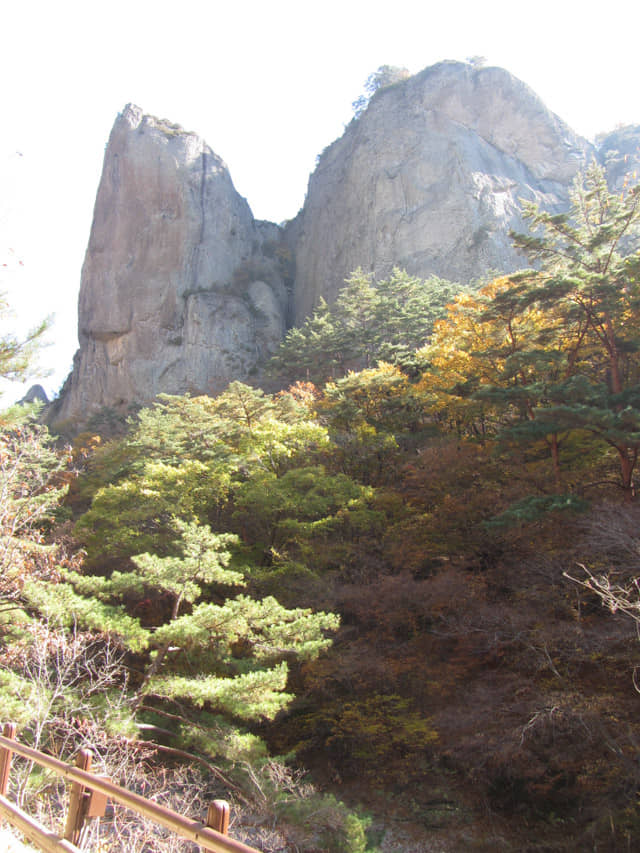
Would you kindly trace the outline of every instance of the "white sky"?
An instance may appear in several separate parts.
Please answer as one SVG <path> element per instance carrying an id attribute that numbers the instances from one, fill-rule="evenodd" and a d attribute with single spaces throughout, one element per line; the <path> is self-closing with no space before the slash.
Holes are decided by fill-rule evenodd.
<path id="1" fill-rule="evenodd" d="M 128 101 L 201 135 L 226 162 L 237 190 L 246 197 L 256 217 L 279 221 L 293 217 L 301 205 L 316 156 L 340 134 L 351 117 L 351 102 L 361 93 L 368 74 L 383 64 L 406 66 L 412 73 L 441 60 L 485 56 L 488 64 L 502 66 L 527 83 L 575 131 L 590 138 L 621 123 L 640 123 L 637 46 L 640 6 L 637 0 L 611 0 L 606 4 L 588 4 L 583 0 L 543 0 L 526 4 L 510 0 L 385 0 L 328 0 L 315 4 L 289 0 L 173 0 L 6 0 L 1 11 L 0 75 L 0 289 L 7 290 L 15 310 L 14 329 L 26 329 L 51 312 L 57 317 L 42 361 L 55 372 L 43 382 L 49 393 L 56 392 L 69 371 L 76 346 L 77 294 L 105 145 L 115 117 Z"/>

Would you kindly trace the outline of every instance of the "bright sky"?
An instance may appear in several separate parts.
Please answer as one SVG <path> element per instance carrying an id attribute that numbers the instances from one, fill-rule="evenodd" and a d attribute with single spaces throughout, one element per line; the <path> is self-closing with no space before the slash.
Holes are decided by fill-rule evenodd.
<path id="1" fill-rule="evenodd" d="M 597 7 L 580 0 L 543 0 L 525 5 L 509 0 L 457 0 L 447 3 L 424 0 L 328 0 L 313 4 L 295 0 L 126 0 L 16 0 L 3 5 L 0 67 L 3 91 L 0 111 L 0 289 L 8 291 L 15 310 L 14 329 L 26 329 L 51 312 L 56 314 L 49 347 L 41 360 L 54 371 L 43 383 L 50 394 L 59 391 L 77 347 L 77 294 L 105 145 L 115 117 L 128 101 L 201 135 L 226 162 L 237 190 L 246 197 L 256 217 L 279 221 L 293 217 L 301 206 L 316 156 L 339 135 L 351 117 L 351 102 L 361 93 L 368 74 L 383 64 L 404 66 L 414 73 L 441 60 L 485 56 L 488 64 L 502 66 L 524 81 L 577 132 L 590 138 L 621 123 L 640 123 L 637 47 L 640 5 L 636 0 L 615 0 Z"/>

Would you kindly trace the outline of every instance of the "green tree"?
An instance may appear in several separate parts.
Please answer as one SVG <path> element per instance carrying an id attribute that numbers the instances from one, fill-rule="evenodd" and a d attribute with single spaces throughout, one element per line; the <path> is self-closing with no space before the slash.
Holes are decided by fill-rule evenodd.
<path id="1" fill-rule="evenodd" d="M 106 552 L 114 563 L 144 551 L 169 552 L 174 535 L 171 525 L 171 517 L 194 518 L 219 526 L 238 486 L 259 472 L 267 471 L 279 476 L 297 464 L 300 459 L 319 454 L 328 444 L 327 430 L 311 418 L 307 405 L 287 393 L 273 397 L 236 381 L 218 398 L 201 397 L 197 398 L 162 396 L 154 406 L 141 412 L 127 437 L 117 441 L 101 457 L 106 466 L 100 465 L 93 482 L 92 505 L 77 524 L 77 532 L 86 548 L 91 566 L 103 564 Z"/>
<path id="2" fill-rule="evenodd" d="M 444 314 L 445 307 L 463 287 L 434 277 L 423 281 L 396 268 L 387 280 L 374 283 L 371 276 L 358 269 L 346 281 L 333 306 L 321 302 L 316 312 L 299 327 L 290 331 L 273 358 L 270 367 L 272 374 L 282 381 L 290 383 L 304 378 L 317 384 L 344 376 L 350 371 L 373 367 L 380 359 L 413 369 L 413 351 L 425 344 L 433 329 L 434 322 Z"/>
<path id="3" fill-rule="evenodd" d="M 301 327 L 295 327 L 289 330 L 269 364 L 269 372 L 283 383 L 290 384 L 300 380 L 320 384 L 328 377 L 341 374 L 344 370 L 345 357 L 343 353 L 344 340 L 326 301 L 322 297 L 312 316 L 306 319 Z"/>
<path id="4" fill-rule="evenodd" d="M 44 544 L 46 530 L 53 520 L 56 511 L 66 490 L 66 484 L 62 473 L 67 461 L 62 454 L 57 452 L 46 427 L 37 422 L 38 408 L 31 406 L 14 406 L 0 413 L 0 597 L 13 596 L 18 588 L 20 579 L 29 574 L 38 558 L 50 551 Z M 11 380 L 23 380 L 33 368 L 34 360 L 50 321 L 44 321 L 22 341 L 9 333 L 0 335 L 0 378 Z M 8 318 L 9 306 L 5 294 L 0 292 L 0 324 Z"/>
<path id="5" fill-rule="evenodd" d="M 431 345 L 420 352 L 425 364 L 420 385 L 430 400 L 430 410 L 436 414 L 441 425 L 483 439 L 498 436 L 531 446 L 540 446 L 551 461 L 554 485 L 559 489 L 561 482 L 561 465 L 560 450 L 570 431 L 565 423 L 553 417 L 549 405 L 549 389 L 565 380 L 576 369 L 569 357 L 570 345 L 580 330 L 567 324 L 552 306 L 546 309 L 527 298 L 521 283 L 510 277 L 502 277 L 484 286 L 476 295 L 461 295 L 449 306 L 447 319 L 438 323 Z"/>
<path id="6" fill-rule="evenodd" d="M 529 448 L 543 444 L 552 459 L 554 486 L 560 492 L 562 485 L 561 447 L 576 465 L 579 447 L 584 461 L 594 462 L 594 449 L 603 443 L 617 453 L 621 484 L 628 498 L 634 493 L 633 474 L 640 445 L 640 410 L 638 406 L 640 291 L 638 285 L 637 223 L 640 213 L 638 188 L 632 187 L 619 196 L 608 191 L 602 170 L 594 165 L 574 182 L 569 212 L 552 216 L 531 204 L 525 209 L 535 234 L 515 237 L 516 244 L 542 265 L 492 282 L 476 296 L 462 296 L 449 309 L 448 319 L 438 324 L 431 345 L 420 353 L 426 359 L 421 386 L 431 398 L 431 412 L 461 428 L 470 428 L 478 435 L 493 435 Z"/>
<path id="7" fill-rule="evenodd" d="M 608 190 L 603 169 L 593 163 L 573 184 L 570 210 L 563 214 L 551 215 L 532 204 L 525 207 L 525 215 L 531 223 L 533 235 L 514 235 L 514 243 L 542 265 L 541 271 L 526 271 L 515 277 L 522 305 L 536 305 L 564 331 L 564 362 L 556 384 L 545 389 L 550 402 L 545 415 L 568 428 L 585 430 L 613 449 L 618 459 L 620 483 L 627 499 L 635 493 L 633 477 L 640 447 L 640 408 L 638 396 L 638 381 L 640 377 L 640 337 L 637 331 L 640 319 L 640 185 L 627 186 L 622 193 L 613 193 Z"/>
<path id="8" fill-rule="evenodd" d="M 358 97 L 352 104 L 354 114 L 354 118 L 359 118 L 367 107 L 371 99 L 377 91 L 390 87 L 410 77 L 410 72 L 406 68 L 397 66 L 383 65 L 370 74 L 365 82 L 364 87 L 365 92 Z"/>
<path id="9" fill-rule="evenodd" d="M 166 715 L 178 722 L 182 738 L 214 748 L 198 720 L 198 709 L 243 721 L 270 719 L 290 701 L 291 695 L 285 692 L 289 659 L 309 660 L 315 657 L 331 643 L 325 634 L 339 627 L 336 615 L 283 607 L 271 596 L 259 601 L 242 594 L 229 597 L 224 590 L 246 586 L 243 572 L 230 568 L 232 557 L 228 547 L 237 541 L 232 534 L 214 534 L 207 525 L 173 519 L 172 526 L 176 536 L 170 557 L 147 553 L 133 557 L 133 571 L 114 571 L 107 577 L 70 571 L 65 573 L 66 582 L 46 591 L 43 584 L 34 584 L 27 592 L 32 603 L 51 620 L 97 628 L 133 652 L 145 654 L 141 680 L 131 673 L 132 684 L 137 684 L 132 701 L 132 711 Z M 156 623 L 152 632 L 144 628 L 135 614 L 143 602 L 158 601 Z M 98 624 L 96 613 L 110 614 L 114 619 Z M 169 712 L 177 701 L 182 713 Z"/>
<path id="10" fill-rule="evenodd" d="M 67 585 L 58 585 L 59 606 L 47 605 L 50 618 L 66 613 L 97 630 L 101 630 L 147 658 L 135 701 L 140 708 L 154 707 L 157 713 L 174 713 L 163 705 L 189 701 L 204 712 L 248 719 L 271 716 L 286 703 L 287 660 L 314 655 L 328 644 L 323 633 L 338 624 L 332 615 L 285 609 L 270 595 L 258 601 L 246 595 L 229 595 L 234 587 L 244 588 L 259 567 L 242 565 L 244 554 L 268 553 L 273 546 L 316 536 L 323 521 L 355 502 L 360 488 L 350 482 L 347 491 L 339 478 L 328 478 L 307 465 L 328 448 L 327 430 L 311 418 L 308 400 L 287 392 L 273 396 L 236 382 L 217 398 L 163 397 L 131 423 L 131 432 L 103 457 L 99 475 L 113 480 L 95 490 L 91 506 L 76 527 L 88 551 L 85 573 L 67 573 Z M 96 604 L 87 614 L 85 601 Z"/>
<path id="11" fill-rule="evenodd" d="M 318 416 L 326 423 L 335 446 L 331 456 L 333 465 L 360 482 L 375 485 L 392 482 L 397 474 L 396 468 L 401 458 L 401 450 L 423 439 L 425 423 L 423 394 L 399 367 L 380 361 L 376 367 L 351 373 L 326 385 L 324 395 L 317 403 Z"/>
<path id="12" fill-rule="evenodd" d="M 246 543 L 255 546 L 257 560 L 263 565 L 270 565 L 275 556 L 281 558 L 284 553 L 317 567 L 323 562 L 319 555 L 331 550 L 331 540 L 336 537 L 346 542 L 352 529 L 374 523 L 375 513 L 369 509 L 372 491 L 356 482 L 345 474 L 330 474 L 321 466 L 301 466 L 290 470 L 279 476 L 269 471 L 259 472 L 238 487 L 234 495 L 234 520 Z"/>
<path id="13" fill-rule="evenodd" d="M 567 213 L 551 215 L 531 203 L 524 206 L 524 215 L 531 223 L 533 235 L 513 234 L 514 243 L 532 259 L 542 261 L 541 273 L 525 272 L 517 279 L 527 283 L 527 298 L 545 307 L 560 303 L 564 319 L 575 323 L 579 332 L 570 350 L 571 361 L 577 360 L 585 349 L 593 367 L 604 377 L 612 394 L 621 393 L 629 380 L 635 381 L 638 341 L 632 325 L 639 309 L 638 300 L 640 185 L 628 186 L 621 194 L 609 192 L 603 168 L 593 163 L 586 172 L 577 176 L 570 195 L 571 207 Z"/>
<path id="14" fill-rule="evenodd" d="M 39 419 L 39 407 L 16 405 L 0 414 L 0 715 L 18 723 L 27 742 L 58 755 L 74 747 L 73 715 L 93 726 L 98 719 L 103 727 L 113 732 L 127 713 L 123 708 L 120 652 L 92 633 L 50 625 L 43 611 L 56 606 L 54 592 L 61 577 L 61 566 L 73 560 L 55 536 L 56 527 L 66 515 L 62 503 L 72 478 L 70 448 L 60 447 Z M 48 324 L 44 322 L 23 340 L 7 334 L 0 339 L 0 375 L 7 380 L 24 380 L 32 370 L 36 352 Z M 16 793 L 21 803 L 27 794 L 28 773 L 21 776 Z M 3 297 L 0 303 L 0 315 L 6 314 L 7 304 Z"/>
<path id="15" fill-rule="evenodd" d="M 25 381 L 34 371 L 38 351 L 43 343 L 43 337 L 51 324 L 51 319 L 47 318 L 34 328 L 22 340 L 9 332 L 0 334 L 0 378 L 13 381 Z M 0 292 L 0 326 L 6 326 L 10 313 L 9 304 L 5 293 Z"/>
<path id="16" fill-rule="evenodd" d="M 0 597 L 6 602 L 15 600 L 26 577 L 33 573 L 45 573 L 51 570 L 50 561 L 54 549 L 47 541 L 46 535 L 54 520 L 67 487 L 64 474 L 67 459 L 56 450 L 46 427 L 38 423 L 35 407 L 17 406 L 0 414 L 0 552 Z"/>

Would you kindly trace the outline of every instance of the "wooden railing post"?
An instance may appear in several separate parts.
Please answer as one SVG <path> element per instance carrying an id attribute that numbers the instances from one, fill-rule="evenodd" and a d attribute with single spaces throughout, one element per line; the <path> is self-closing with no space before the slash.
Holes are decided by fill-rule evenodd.
<path id="1" fill-rule="evenodd" d="M 0 747 L 0 796 L 6 796 L 8 789 L 9 778 L 13 754 L 11 750 L 5 747 Z M 3 728 L 3 736 L 8 739 L 15 740 L 16 732 L 16 724 L 12 723 L 6 723 Z"/>
<path id="2" fill-rule="evenodd" d="M 228 802 L 223 800 L 215 800 L 210 805 L 208 811 L 206 825 L 211 828 L 224 835 L 228 834 L 230 814 L 230 807 Z"/>
<path id="3" fill-rule="evenodd" d="M 87 814 L 89 799 L 89 790 L 79 782 L 74 781 L 71 786 L 69 808 L 67 816 L 64 838 L 74 844 L 78 844 L 85 819 Z M 92 763 L 92 752 L 87 749 L 81 749 L 76 760 L 76 768 L 89 773 Z"/>
<path id="4" fill-rule="evenodd" d="M 228 834 L 229 821 L 230 815 L 230 808 L 228 802 L 221 800 L 214 800 L 209 806 L 207 815 L 206 826 L 224 835 Z M 203 853 L 217 853 L 214 849 L 207 847 L 202 847 Z"/>
<path id="5" fill-rule="evenodd" d="M 15 738 L 0 735 L 0 754 L 15 754 L 72 782 L 69 810 L 66 821 L 65 839 L 61 838 L 24 813 L 0 794 L 0 816 L 16 826 L 42 850 L 48 853 L 81 853 L 76 843 L 70 838 L 81 838 L 87 819 L 104 815 L 107 798 L 164 827 L 182 838 L 196 843 L 204 850 L 216 853 L 257 853 L 256 849 L 228 836 L 229 818 L 229 805 L 224 801 L 216 801 L 210 806 L 207 824 L 181 815 L 170 809 L 90 772 L 91 754 L 88 750 L 80 751 L 75 768 L 58 759 L 20 743 Z M 5 732 L 11 734 L 16 731 L 5 728 Z"/>

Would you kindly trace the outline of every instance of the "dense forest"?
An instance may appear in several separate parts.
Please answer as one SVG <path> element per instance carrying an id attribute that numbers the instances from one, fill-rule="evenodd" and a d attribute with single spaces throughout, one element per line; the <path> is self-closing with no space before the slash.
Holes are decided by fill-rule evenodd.
<path id="1" fill-rule="evenodd" d="M 82 745 L 95 749 L 99 766 L 118 780 L 194 814 L 213 796 L 230 798 L 237 821 L 231 833 L 262 850 L 341 851 L 440 850 L 632 850 L 639 846 L 640 725 L 638 715 L 640 509 L 637 501 L 640 421 L 640 187 L 630 183 L 619 193 L 610 193 L 603 172 L 594 164 L 574 184 L 569 212 L 554 216 L 530 204 L 525 210 L 531 233 L 512 236 L 528 268 L 484 282 L 419 281 L 400 269 L 381 282 L 356 269 L 333 306 L 321 303 L 303 325 L 288 332 L 260 388 L 235 382 L 216 397 L 164 396 L 138 412 L 102 411 L 80 434 L 72 423 L 50 435 L 37 410 L 20 405 L 2 413 L 0 427 L 0 714 L 18 724 L 21 740 L 69 761 Z M 181 850 L 145 825 L 114 816 L 90 850 Z M 44 808 L 41 793 L 62 797 L 52 778 L 22 769 L 15 779 L 15 798 L 35 812 Z M 4 337 L 0 349 L 0 373 L 11 377 L 28 369 L 29 342 Z"/>

